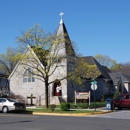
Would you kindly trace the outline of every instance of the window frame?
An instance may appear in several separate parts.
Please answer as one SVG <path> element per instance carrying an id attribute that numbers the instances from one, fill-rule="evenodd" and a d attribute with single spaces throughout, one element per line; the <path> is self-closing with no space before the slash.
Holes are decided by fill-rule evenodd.
<path id="1" fill-rule="evenodd" d="M 35 78 L 33 72 L 34 71 L 30 68 L 29 68 L 25 70 L 23 77 L 23 83 L 26 83 L 35 82 Z"/>

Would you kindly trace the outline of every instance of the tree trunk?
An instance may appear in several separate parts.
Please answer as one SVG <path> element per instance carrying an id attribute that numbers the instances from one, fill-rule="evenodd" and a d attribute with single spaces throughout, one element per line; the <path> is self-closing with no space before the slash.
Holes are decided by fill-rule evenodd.
<path id="1" fill-rule="evenodd" d="M 49 108 L 48 99 L 48 83 L 49 82 L 45 81 L 45 108 L 49 109 L 47 108 Z"/>

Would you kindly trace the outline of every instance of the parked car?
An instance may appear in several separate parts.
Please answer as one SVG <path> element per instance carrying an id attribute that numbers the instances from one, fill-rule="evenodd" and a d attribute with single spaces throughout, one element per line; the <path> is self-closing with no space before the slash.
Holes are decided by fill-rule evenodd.
<path id="1" fill-rule="evenodd" d="M 117 107 L 119 109 L 126 108 L 130 108 L 130 94 L 126 93 L 128 94 L 122 94 L 117 97 L 118 98 L 113 99 L 112 104 L 113 104 L 113 108 Z"/>
<path id="2" fill-rule="evenodd" d="M 6 112 L 14 110 L 17 111 L 25 111 L 26 109 L 26 107 L 24 103 L 21 103 L 13 99 L 9 98 L 0 98 L 0 111 L 4 112 L 2 113 L 8 113 Z"/>

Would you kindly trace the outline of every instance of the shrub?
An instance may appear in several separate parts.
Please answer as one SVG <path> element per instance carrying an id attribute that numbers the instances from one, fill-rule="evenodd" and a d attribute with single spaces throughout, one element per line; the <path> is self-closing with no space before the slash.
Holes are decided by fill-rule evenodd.
<path id="1" fill-rule="evenodd" d="M 94 108 L 94 107 L 99 108 L 99 107 L 105 107 L 106 106 L 106 102 L 95 102 L 95 105 L 94 102 L 91 102 L 90 106 L 89 106 L 89 108 Z M 95 106 L 96 105 L 96 106 Z"/>
<path id="2" fill-rule="evenodd" d="M 66 111 L 70 109 L 70 104 L 65 102 L 64 102 L 60 104 L 60 108 L 62 111 Z"/>
<path id="3" fill-rule="evenodd" d="M 103 107 L 107 106 L 106 105 L 106 102 L 105 101 L 103 102 L 95 102 L 95 105 L 94 102 L 91 102 L 89 106 L 89 103 L 77 103 L 76 105 L 72 104 L 70 105 L 71 107 L 69 108 L 76 109 L 74 108 L 81 109 L 94 108 L 96 104 L 96 108 Z"/>
<path id="4" fill-rule="evenodd" d="M 88 108 L 89 105 L 86 103 L 82 103 L 81 102 L 80 107 L 84 109 Z"/>
<path id="5" fill-rule="evenodd" d="M 56 107 L 56 105 L 55 104 L 51 104 L 50 107 L 51 111 L 54 111 Z"/>
<path id="6" fill-rule="evenodd" d="M 104 94 L 101 99 L 101 102 L 104 102 L 106 100 Z"/>
<path id="7" fill-rule="evenodd" d="M 73 104 L 70 104 L 70 108 L 74 109 L 77 108 L 77 105 Z"/>

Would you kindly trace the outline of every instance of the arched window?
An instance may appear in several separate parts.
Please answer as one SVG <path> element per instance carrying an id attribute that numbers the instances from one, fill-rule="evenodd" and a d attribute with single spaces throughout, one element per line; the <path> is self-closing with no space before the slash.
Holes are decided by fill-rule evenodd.
<path id="1" fill-rule="evenodd" d="M 27 82 L 35 82 L 35 80 L 33 72 L 31 68 L 28 68 L 25 72 L 23 77 L 23 81 L 24 83 Z"/>

